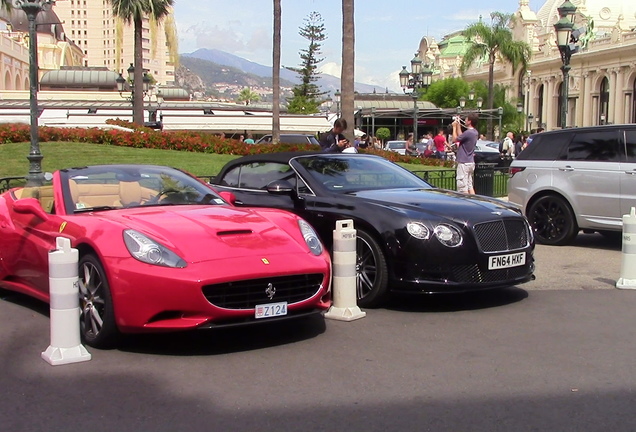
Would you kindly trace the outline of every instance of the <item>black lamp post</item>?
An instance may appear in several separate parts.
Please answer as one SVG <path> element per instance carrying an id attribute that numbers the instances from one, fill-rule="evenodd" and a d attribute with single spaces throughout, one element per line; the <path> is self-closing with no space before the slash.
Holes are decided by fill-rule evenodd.
<path id="1" fill-rule="evenodd" d="M 27 16 L 28 21 L 29 41 L 29 70 L 30 92 L 30 151 L 27 158 L 29 161 L 29 172 L 27 176 L 27 186 L 42 186 L 44 179 L 42 171 L 42 161 L 43 157 L 40 150 L 38 130 L 38 119 L 39 113 L 37 95 L 39 85 L 38 80 L 38 69 L 36 20 L 37 16 L 41 11 L 50 7 L 53 2 L 52 0 L 15 0 L 13 3 L 15 7 L 23 10 Z"/>
<path id="2" fill-rule="evenodd" d="M 523 110 L 523 104 L 520 102 L 518 102 L 516 106 L 517 114 L 518 118 L 520 119 L 519 124 L 519 130 L 521 130 L 522 126 L 522 117 L 521 117 Z"/>
<path id="3" fill-rule="evenodd" d="M 340 116 L 340 111 L 341 93 L 339 89 L 334 93 L 334 97 L 336 104 L 336 112 L 338 119 Z"/>
<path id="4" fill-rule="evenodd" d="M 497 109 L 499 120 L 499 134 L 498 139 L 501 138 L 502 134 L 502 124 L 503 110 L 504 112 L 503 107 L 498 107 Z"/>
<path id="5" fill-rule="evenodd" d="M 557 38 L 557 44 L 560 52 L 561 58 L 563 64 L 561 68 L 563 74 L 563 78 L 561 100 L 561 128 L 565 128 L 567 123 L 567 109 L 569 90 L 569 76 L 571 55 L 577 51 L 577 49 L 572 42 L 572 32 L 574 28 L 574 19 L 577 7 L 568 0 L 565 0 L 558 9 L 560 17 L 559 21 L 554 24 Z"/>
<path id="6" fill-rule="evenodd" d="M 419 98 L 418 89 L 422 88 L 426 89 L 431 85 L 433 72 L 426 63 L 422 68 L 422 62 L 417 52 L 411 62 L 411 70 L 410 74 L 406 69 L 405 65 L 399 74 L 400 84 L 405 94 L 407 88 L 412 90 L 410 94 L 414 102 L 413 126 L 414 144 L 418 139 L 418 107 L 417 102 Z"/>
<path id="7" fill-rule="evenodd" d="M 477 100 L 477 108 L 480 113 L 483 105 L 483 99 L 482 97 L 478 97 Z"/>
<path id="8" fill-rule="evenodd" d="M 131 63 L 127 70 L 129 86 L 127 86 L 127 82 L 120 72 L 119 76 L 116 79 L 117 88 L 120 94 L 120 96 L 125 97 L 121 94 L 129 88 L 131 93 L 127 99 L 132 103 L 134 111 L 135 101 L 134 80 L 135 66 Z M 147 72 L 144 72 L 142 81 L 143 83 L 142 87 L 143 93 L 142 98 L 149 93 L 151 80 Z M 135 117 L 133 113 L 133 118 Z"/>

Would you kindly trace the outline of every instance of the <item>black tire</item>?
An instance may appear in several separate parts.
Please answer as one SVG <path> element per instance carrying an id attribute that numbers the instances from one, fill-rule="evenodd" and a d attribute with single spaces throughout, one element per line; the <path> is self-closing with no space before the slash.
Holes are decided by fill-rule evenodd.
<path id="1" fill-rule="evenodd" d="M 536 241 L 542 244 L 551 245 L 567 245 L 575 238 L 579 230 L 572 210 L 568 203 L 562 197 L 555 195 L 547 195 L 539 198 L 530 205 L 527 213 L 527 217 L 530 224 L 534 231 Z"/>
<path id="2" fill-rule="evenodd" d="M 80 327 L 82 339 L 86 344 L 96 348 L 110 348 L 115 345 L 119 336 L 119 332 L 115 320 L 110 289 L 105 272 L 98 258 L 90 253 L 81 257 L 79 263 L 80 307 L 81 308 Z"/>
<path id="3" fill-rule="evenodd" d="M 370 308 L 379 306 L 388 297 L 388 270 L 384 254 L 378 243 L 368 234 L 364 231 L 358 229 L 356 251 L 357 255 L 356 264 L 356 291 L 359 306 Z"/>

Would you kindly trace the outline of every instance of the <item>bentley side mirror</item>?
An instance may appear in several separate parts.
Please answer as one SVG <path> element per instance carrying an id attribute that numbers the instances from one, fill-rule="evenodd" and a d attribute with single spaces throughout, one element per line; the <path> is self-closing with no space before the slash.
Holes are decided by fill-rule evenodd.
<path id="1" fill-rule="evenodd" d="M 293 185 L 289 182 L 285 180 L 276 180 L 269 183 L 266 188 L 269 193 L 277 195 L 285 195 L 293 193 L 294 189 Z"/>

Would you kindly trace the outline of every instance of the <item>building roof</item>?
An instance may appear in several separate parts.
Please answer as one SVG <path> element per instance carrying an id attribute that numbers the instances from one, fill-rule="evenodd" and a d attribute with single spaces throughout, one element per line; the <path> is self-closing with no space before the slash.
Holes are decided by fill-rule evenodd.
<path id="1" fill-rule="evenodd" d="M 116 89 L 116 83 L 117 73 L 113 71 L 96 69 L 62 69 L 58 70 L 53 70 L 45 73 L 40 80 L 41 87 L 62 88 L 99 88 Z"/>

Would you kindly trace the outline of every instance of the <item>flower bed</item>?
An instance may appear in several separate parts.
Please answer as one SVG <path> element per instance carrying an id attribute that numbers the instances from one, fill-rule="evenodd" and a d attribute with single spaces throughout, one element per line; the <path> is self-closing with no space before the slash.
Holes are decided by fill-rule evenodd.
<path id="1" fill-rule="evenodd" d="M 319 146 L 307 144 L 246 144 L 234 139 L 222 138 L 214 134 L 183 131 L 157 131 L 149 128 L 136 126 L 129 122 L 121 120 L 109 120 L 108 123 L 135 129 L 131 132 L 110 129 L 88 128 L 65 128 L 39 127 L 39 142 L 56 141 L 81 142 L 139 148 L 144 148 L 237 155 L 241 156 L 245 155 L 292 151 L 319 151 Z M 451 167 L 453 163 L 438 159 L 411 157 L 388 151 L 372 149 L 360 149 L 360 153 L 375 154 L 381 156 L 389 161 L 434 166 Z M 25 124 L 2 124 L 0 128 L 0 144 L 9 143 L 26 142 L 30 141 L 30 126 Z"/>

